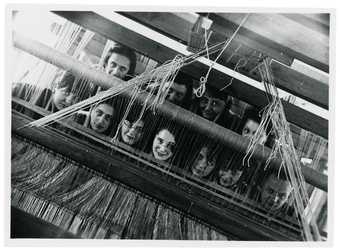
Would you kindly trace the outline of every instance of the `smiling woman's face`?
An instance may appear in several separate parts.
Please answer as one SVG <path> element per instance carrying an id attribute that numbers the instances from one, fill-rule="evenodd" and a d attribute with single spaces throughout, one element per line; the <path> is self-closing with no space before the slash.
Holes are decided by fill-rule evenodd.
<path id="1" fill-rule="evenodd" d="M 191 170 L 193 174 L 194 175 L 200 178 L 202 178 L 208 176 L 216 166 L 216 156 L 212 157 L 210 157 L 209 153 L 209 149 L 207 146 L 203 146 L 195 159 L 192 167 Z"/>
<path id="2" fill-rule="evenodd" d="M 226 106 L 226 104 L 224 100 L 215 97 L 207 91 L 206 92 L 203 97 L 200 98 L 199 103 L 200 109 L 203 117 L 211 121 L 214 121 L 218 116 L 222 114 L 223 110 L 225 110 Z"/>
<path id="3" fill-rule="evenodd" d="M 157 135 L 155 137 L 153 143 L 152 149 L 154 157 L 158 160 L 165 161 L 169 159 L 173 154 L 173 150 L 175 143 L 175 136 L 166 129 L 162 129 L 164 130 L 159 131 Z"/>

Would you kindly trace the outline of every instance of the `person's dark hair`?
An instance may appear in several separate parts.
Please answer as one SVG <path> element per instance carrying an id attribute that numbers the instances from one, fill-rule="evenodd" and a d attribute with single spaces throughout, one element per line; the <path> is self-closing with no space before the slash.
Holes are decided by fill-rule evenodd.
<path id="1" fill-rule="evenodd" d="M 93 90 L 92 89 L 91 82 L 88 80 L 74 74 L 70 71 L 66 71 L 62 76 L 62 78 L 56 83 L 55 87 L 59 89 L 62 88 L 67 88 L 66 90 L 75 94 L 82 100 L 82 99 L 87 98 L 92 95 Z"/>
<path id="2" fill-rule="evenodd" d="M 253 108 L 249 108 L 247 109 L 246 109 L 241 120 L 239 130 L 238 128 L 238 133 L 242 134 L 242 131 L 248 120 L 251 120 L 256 122 L 260 124 L 261 122 L 261 117 L 258 110 L 257 110 Z"/>
<path id="3" fill-rule="evenodd" d="M 225 107 L 222 113 L 218 119 L 215 123 L 228 128 L 229 120 L 229 111 L 231 104 L 231 99 L 229 99 L 230 94 L 229 93 L 222 90 L 222 91 L 210 86 L 207 86 L 205 92 L 210 94 L 209 95 L 213 97 L 224 101 L 225 103 Z M 202 116 L 202 111 L 200 105 L 201 99 L 203 99 L 204 95 L 203 96 L 199 98 L 195 98 L 193 102 L 196 107 L 194 110 L 195 110 L 198 115 Z"/>
<path id="4" fill-rule="evenodd" d="M 261 123 L 262 117 L 257 109 L 253 108 L 250 108 L 246 109 L 243 116 L 241 120 L 240 126 L 237 133 L 242 134 L 242 131 L 248 120 L 251 120 L 256 122 L 259 124 Z M 266 121 L 266 131 L 267 139 L 270 135 L 270 138 L 274 137 L 271 133 L 272 128 L 272 124 L 269 120 L 267 123 Z M 268 142 L 268 139 L 267 140 L 265 144 L 266 146 L 271 147 Z M 274 141 L 276 139 L 271 139 L 271 141 Z"/>
<path id="5" fill-rule="evenodd" d="M 67 90 L 70 91 L 71 91 L 75 82 L 76 78 L 76 76 L 70 71 L 66 71 L 62 76 L 62 77 L 56 84 L 56 88 L 63 88 L 67 87 Z"/>
<path id="6" fill-rule="evenodd" d="M 186 87 L 186 92 L 185 96 L 183 100 L 182 107 L 188 109 L 190 108 L 192 102 L 193 86 L 193 81 L 190 77 L 185 74 L 179 71 L 174 80 L 174 82 L 178 84 L 178 85 L 182 85 Z"/>
<path id="7" fill-rule="evenodd" d="M 116 44 L 113 48 L 109 49 L 109 50 L 107 54 L 104 59 L 103 63 L 103 67 L 106 68 L 109 59 L 113 53 L 119 54 L 124 56 L 128 58 L 130 61 L 129 71 L 127 73 L 128 76 L 133 76 L 136 66 L 137 57 L 136 56 L 135 52 L 131 49 L 125 46 L 120 44 Z"/>
<path id="8" fill-rule="evenodd" d="M 263 170 L 262 168 L 261 174 L 258 177 L 257 185 L 258 183 L 262 189 L 263 185 L 264 186 L 268 179 L 272 176 L 280 180 L 289 182 L 288 174 L 287 176 L 285 169 L 282 166 L 280 169 L 275 167 L 273 164 L 274 163 L 270 163 L 266 169 L 267 170 Z"/>
<path id="9" fill-rule="evenodd" d="M 192 153 L 188 153 L 189 159 L 190 160 L 188 164 L 189 166 L 190 172 L 195 160 L 197 156 L 200 152 L 203 147 L 207 147 L 208 149 L 208 156 L 211 157 L 215 157 L 216 159 L 215 166 L 213 170 L 206 176 L 205 175 L 204 179 L 212 180 L 210 181 L 214 180 L 221 164 L 221 156 L 223 149 L 221 145 L 217 142 L 212 140 L 212 139 L 204 137 L 198 137 L 200 138 L 196 138 L 191 145 L 195 145 L 191 148 L 194 150 L 189 151 Z"/>

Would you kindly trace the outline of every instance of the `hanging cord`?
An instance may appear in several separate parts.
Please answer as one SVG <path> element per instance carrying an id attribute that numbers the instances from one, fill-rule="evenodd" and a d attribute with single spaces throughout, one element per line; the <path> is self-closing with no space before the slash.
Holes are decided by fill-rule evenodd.
<path id="1" fill-rule="evenodd" d="M 247 13 L 243 18 L 239 25 L 230 38 L 226 40 L 222 49 L 218 55 L 215 59 L 211 64 L 205 76 L 200 78 L 200 87 L 198 88 L 197 89 L 195 93 L 196 97 L 202 97 L 206 89 L 206 84 L 211 71 L 213 67 L 216 63 L 225 50 L 226 50 L 240 29 L 244 24 L 248 18 L 250 14 L 251 13 Z M 208 53 L 208 48 L 207 51 Z"/>
<path id="2" fill-rule="evenodd" d="M 155 73 L 166 72 L 172 69 L 170 72 L 174 72 L 177 73 L 180 68 L 193 62 L 199 57 L 207 53 L 207 49 L 204 49 L 195 54 L 193 54 L 187 57 L 184 57 L 179 61 L 174 60 L 169 63 L 161 65 L 160 67 L 156 68 L 149 72 L 140 75 L 132 79 L 126 83 L 120 84 L 85 100 L 52 114 L 38 120 L 34 121 L 27 125 L 22 127 L 29 126 L 45 126 L 69 116 L 72 115 L 81 109 L 87 108 L 93 104 L 97 102 L 103 101 L 111 98 L 127 90 L 131 89 L 135 85 L 139 85 L 144 84 L 152 79 L 150 77 L 155 76 Z M 223 52 L 228 46 L 240 28 L 248 18 L 249 14 L 247 14 L 242 21 L 229 40 L 222 43 L 218 43 L 209 48 L 211 54 L 220 50 L 220 46 L 224 44 L 222 51 L 220 51 L 219 55 L 211 65 L 207 73 L 206 77 L 202 78 L 202 83 L 205 83 L 210 72 L 214 64 L 222 54 Z M 157 93 L 156 101 L 163 102 L 166 96 L 166 92 Z M 175 74 L 170 78 L 171 74 L 166 77 L 173 81 Z M 165 83 L 164 78 L 159 84 L 164 85 Z M 158 104 L 157 102 L 153 104 Z"/>
<path id="3" fill-rule="evenodd" d="M 271 61 L 267 57 L 258 68 L 266 90 L 268 100 L 270 102 L 264 110 L 260 125 L 254 136 L 251 140 L 247 150 L 246 156 L 244 160 L 248 157 L 248 163 L 262 134 L 265 134 L 269 121 L 272 125 L 272 130 L 275 135 L 276 140 L 269 158 L 266 162 L 266 168 L 268 165 L 270 160 L 279 157 L 282 161 L 278 174 L 283 170 L 287 177 L 293 189 L 292 191 L 294 199 L 295 210 L 299 217 L 299 222 L 302 227 L 305 239 L 309 241 L 316 240 L 320 240 L 320 237 L 314 217 L 309 222 L 306 217 L 311 215 L 311 210 L 306 189 L 306 184 L 302 174 L 300 161 L 295 149 L 289 125 L 286 119 L 282 103 L 278 95 L 277 89 L 275 85 L 273 74 L 270 67 Z"/>

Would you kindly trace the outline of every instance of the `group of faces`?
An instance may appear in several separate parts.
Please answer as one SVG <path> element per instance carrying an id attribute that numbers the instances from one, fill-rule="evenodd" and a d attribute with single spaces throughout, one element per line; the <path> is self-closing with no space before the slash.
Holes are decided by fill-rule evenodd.
<path id="1" fill-rule="evenodd" d="M 287 200 L 291 190 L 289 183 L 270 176 L 264 185 L 261 196 L 261 201 L 264 207 L 268 209 L 279 209 Z M 153 140 L 152 147 L 152 153 L 155 159 L 163 161 L 167 161 L 173 156 L 175 145 L 175 135 L 169 130 L 165 128 L 158 131 Z M 95 106 L 90 113 L 90 125 L 92 129 L 98 133 L 103 133 L 109 129 L 115 112 L 113 106 L 107 103 L 102 103 Z M 209 146 L 203 146 L 199 151 L 192 164 L 191 171 L 194 176 L 201 178 L 205 178 L 209 176 L 216 167 L 217 160 L 217 156 L 210 156 Z M 202 116 L 207 119 L 213 121 L 220 116 L 226 108 L 226 103 L 224 99 L 216 98 L 208 91 L 199 100 L 199 106 Z M 124 80 L 131 67 L 131 60 L 128 56 L 113 52 L 106 61 L 104 71 L 108 74 Z M 122 125 L 121 132 L 121 138 L 124 143 L 131 145 L 138 143 L 142 137 L 145 123 L 141 118 L 140 120 L 136 121 L 125 120 Z M 76 94 L 67 87 L 56 87 L 52 97 L 52 101 L 57 109 L 60 110 L 73 104 L 77 99 Z M 188 91 L 188 86 L 174 82 L 168 90 L 167 100 L 177 105 L 182 105 Z M 223 186 L 228 187 L 235 185 L 242 175 L 242 170 L 225 170 L 221 169 L 218 173 L 218 183 Z M 259 125 L 257 121 L 248 120 L 242 130 L 242 136 L 250 138 L 254 135 Z M 265 141 L 265 135 L 262 140 Z"/>
<path id="2" fill-rule="evenodd" d="M 273 175 L 268 176 L 262 187 L 261 194 L 261 203 L 263 207 L 269 211 L 275 211 L 280 210 L 287 201 L 292 189 L 290 184 L 287 180 L 281 179 L 272 174 Z M 190 168 L 192 175 L 200 179 L 208 178 L 217 167 L 217 152 L 214 152 L 211 145 L 203 145 L 194 158 Z M 168 128 L 160 129 L 153 140 L 152 149 L 152 153 L 155 159 L 163 161 L 169 160 L 173 155 L 176 142 L 176 136 Z M 217 174 L 217 183 L 224 187 L 229 188 L 235 185 L 239 180 L 243 172 L 242 169 L 220 169 Z M 255 128 L 259 127 L 259 123 L 249 119 L 244 126 L 242 132 L 242 136 L 249 138 L 256 132 Z M 263 139 L 267 139 L 264 136 Z"/>
<path id="3" fill-rule="evenodd" d="M 108 55 L 104 63 L 104 69 L 105 73 L 110 74 L 108 75 L 114 76 L 120 79 L 124 79 L 127 75 L 134 67 L 136 63 L 135 54 L 130 49 L 123 47 L 117 47 L 118 49 L 116 50 L 113 48 L 112 52 Z M 71 105 L 77 101 L 77 96 L 75 90 L 72 90 L 72 82 L 66 86 L 58 87 L 54 88 L 52 97 L 52 101 L 55 107 L 60 110 Z"/>
<path id="4" fill-rule="evenodd" d="M 199 177 L 203 178 L 209 176 L 216 166 L 216 161 L 217 157 L 210 155 L 211 151 L 208 146 L 203 146 L 199 152 L 194 162 L 191 170 L 193 174 Z M 225 187 L 230 187 L 234 185 L 238 181 L 242 174 L 242 169 L 221 169 L 218 173 L 218 180 L 219 184 Z M 256 132 L 259 126 L 259 122 L 251 119 L 248 119 L 242 129 L 242 136 L 250 139 Z M 266 137 L 264 133 L 260 144 L 264 144 Z"/>

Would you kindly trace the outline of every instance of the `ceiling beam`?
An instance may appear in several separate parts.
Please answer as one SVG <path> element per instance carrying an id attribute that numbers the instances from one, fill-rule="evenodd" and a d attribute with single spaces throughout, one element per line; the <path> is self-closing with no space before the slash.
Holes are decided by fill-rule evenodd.
<path id="1" fill-rule="evenodd" d="M 182 42 L 187 43 L 189 38 L 188 36 L 198 16 L 196 13 L 179 13 L 157 12 L 118 12 L 121 14 L 142 23 L 147 26 L 157 30 L 158 31 Z M 294 59 L 283 54 L 279 51 L 250 39 L 243 35 L 239 35 L 234 38 L 234 40 L 237 44 L 241 44 L 245 47 L 254 49 L 259 51 L 286 65 L 291 65 Z M 220 25 L 213 23 L 211 29 L 213 32 L 209 40 L 209 44 L 216 44 L 224 41 L 233 34 L 234 30 L 229 27 L 221 27 Z"/>
<path id="2" fill-rule="evenodd" d="M 163 36 L 142 25 L 111 11 L 101 11 L 100 14 L 91 12 L 57 11 L 55 13 L 67 19 L 102 35 L 132 48 L 159 62 L 164 62 L 175 57 L 176 55 L 181 54 L 186 56 L 192 54 L 186 50 L 186 46 L 165 36 Z M 231 76 L 235 77 L 232 85 L 235 90 L 235 96 L 238 98 L 256 106 L 262 107 L 267 105 L 266 95 L 262 84 L 230 69 L 219 64 L 215 64 L 211 73 L 208 84 L 218 88 L 224 87 L 229 80 Z M 288 121 L 289 121 L 307 130 L 315 133 L 325 138 L 328 138 L 328 112 L 305 101 L 299 100 L 296 106 L 284 102 L 284 106 Z M 183 71 L 189 74 L 197 79 L 206 72 L 211 63 L 208 59 L 200 58 L 197 61 L 183 68 Z M 281 97 L 290 95 L 279 89 Z M 316 115 L 312 112 L 317 110 Z M 311 112 L 305 111 L 310 110 Z"/>
<path id="3" fill-rule="evenodd" d="M 281 45 L 282 52 L 287 54 L 319 69 L 326 72 L 329 72 L 329 36 L 319 32 L 291 19 L 279 14 L 261 13 L 251 13 L 247 20 L 240 30 L 240 33 L 245 34 L 249 37 L 260 42 L 261 41 L 268 40 Z M 234 27 L 238 26 L 246 13 L 220 13 L 211 15 L 208 17 L 222 25 Z"/>
<path id="4" fill-rule="evenodd" d="M 237 49 L 237 55 L 231 57 L 231 53 L 224 53 L 221 57 L 220 63 L 231 63 L 235 65 L 240 58 L 239 55 L 243 55 L 247 58 L 254 49 L 260 50 L 271 58 L 275 59 L 272 64 L 276 85 L 286 91 L 302 98 L 324 108 L 328 109 L 328 104 L 329 100 L 328 93 L 328 80 L 325 82 L 312 78 L 289 67 L 288 65 L 293 63 L 281 53 L 253 40 L 250 41 L 246 36 L 241 35 L 235 37 L 234 41 L 229 46 L 229 51 L 233 52 Z M 190 32 L 198 15 L 194 13 L 180 13 L 146 12 L 122 12 L 121 14 L 138 21 L 162 33 L 170 36 L 187 44 Z M 215 44 L 225 40 L 227 33 L 230 37 L 233 31 L 227 27 L 221 27 L 213 23 L 211 30 L 214 31 L 209 40 L 209 44 Z M 260 77 L 256 71 L 249 73 L 251 69 L 239 71 L 250 77 L 259 80 Z M 249 65 L 252 69 L 255 66 Z M 249 48 L 250 44 L 254 48 Z M 243 43 L 248 40 L 248 43 Z"/>
<path id="5" fill-rule="evenodd" d="M 330 32 L 329 25 L 329 18 L 327 24 L 322 22 L 321 20 L 315 19 L 318 17 L 314 16 L 307 16 L 303 14 L 291 13 L 282 13 L 281 15 L 285 17 L 295 21 L 302 25 L 303 25 L 308 28 L 314 30 L 323 34 L 327 36 L 329 36 L 329 30 Z"/>

